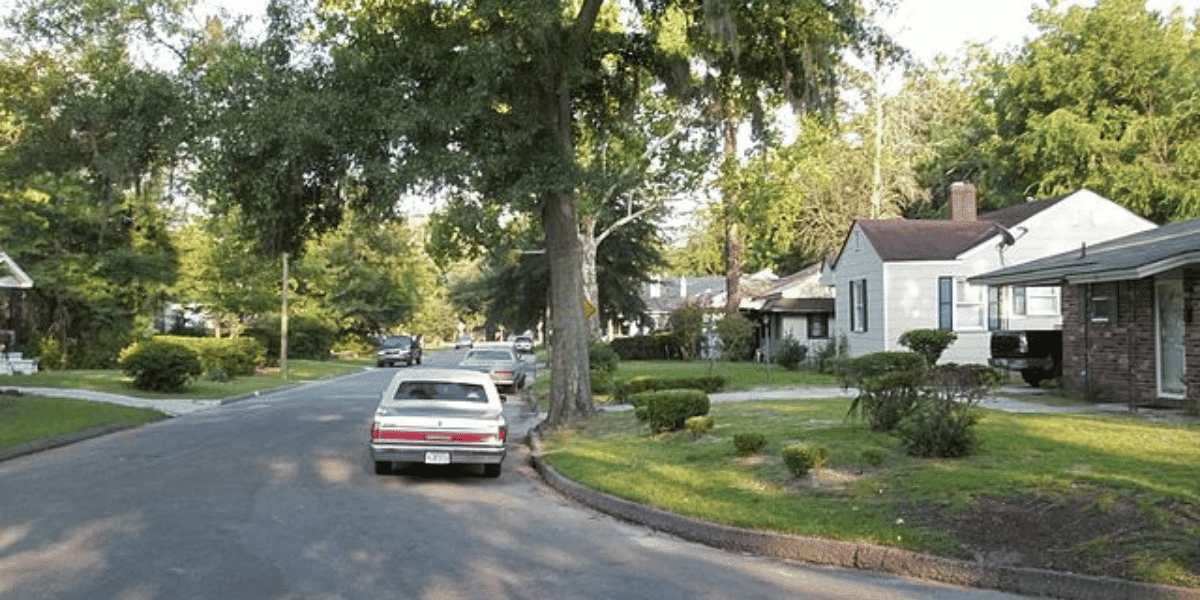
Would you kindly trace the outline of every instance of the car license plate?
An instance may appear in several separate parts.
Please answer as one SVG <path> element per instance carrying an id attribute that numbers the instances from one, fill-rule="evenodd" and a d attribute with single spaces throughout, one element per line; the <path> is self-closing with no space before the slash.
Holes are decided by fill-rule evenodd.
<path id="1" fill-rule="evenodd" d="M 425 452 L 425 464 L 432 464 L 443 465 L 450 464 L 450 452 Z"/>

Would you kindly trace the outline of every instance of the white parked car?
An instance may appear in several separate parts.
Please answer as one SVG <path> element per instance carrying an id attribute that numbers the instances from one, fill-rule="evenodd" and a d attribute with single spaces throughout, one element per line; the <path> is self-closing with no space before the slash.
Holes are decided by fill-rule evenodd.
<path id="1" fill-rule="evenodd" d="M 433 465 L 482 464 L 484 477 L 499 477 L 506 452 L 508 425 L 503 414 L 501 398 L 489 375 L 479 372 L 455 369 L 418 368 L 397 373 L 383 391 L 371 428 L 370 451 L 376 474 L 388 474 L 394 466 L 416 463 Z"/>
<path id="2" fill-rule="evenodd" d="M 477 371 L 489 374 L 493 382 L 499 389 L 515 395 L 525 384 L 526 378 L 524 359 L 511 344 L 498 342 L 476 344 L 463 358 L 459 363 L 459 368 Z"/>

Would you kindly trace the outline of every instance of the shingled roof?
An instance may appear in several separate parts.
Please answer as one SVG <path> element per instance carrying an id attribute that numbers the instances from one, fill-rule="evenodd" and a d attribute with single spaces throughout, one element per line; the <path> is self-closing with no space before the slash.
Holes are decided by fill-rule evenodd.
<path id="1" fill-rule="evenodd" d="M 953 260 L 964 252 L 1002 233 L 1004 229 L 1010 229 L 1063 200 L 1066 196 L 1038 201 L 1032 201 L 981 214 L 973 221 L 889 219 L 861 219 L 856 222 L 883 261 L 912 261 Z"/>

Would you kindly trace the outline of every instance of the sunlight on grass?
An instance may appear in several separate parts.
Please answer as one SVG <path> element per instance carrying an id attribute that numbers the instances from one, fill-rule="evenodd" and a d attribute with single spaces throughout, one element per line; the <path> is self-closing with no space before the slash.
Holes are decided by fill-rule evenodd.
<path id="1" fill-rule="evenodd" d="M 897 439 L 844 418 L 850 401 L 842 399 L 727 403 L 714 404 L 711 413 L 717 425 L 699 440 L 686 433 L 653 435 L 628 412 L 605 413 L 579 423 L 568 433 L 549 436 L 547 461 L 569 478 L 614 495 L 699 518 L 731 525 L 878 543 L 957 557 L 962 550 L 947 531 L 925 529 L 905 516 L 915 507 L 935 507 L 952 512 L 972 507 L 978 498 L 1031 496 L 1048 498 L 1089 497 L 1097 509 L 1132 504 L 1159 516 L 1161 544 L 1143 562 L 1142 575 L 1152 581 L 1191 581 L 1170 566 L 1187 560 L 1196 531 L 1178 527 L 1178 514 L 1200 514 L 1196 482 L 1200 476 L 1200 427 L 1167 425 L 1101 415 L 1004 413 L 986 410 L 978 428 L 982 450 L 964 459 L 917 459 L 904 454 Z M 785 445 L 804 442 L 825 445 L 830 451 L 827 477 L 796 478 L 787 473 L 778 454 Z M 753 431 L 764 434 L 769 442 L 759 457 L 737 458 L 731 440 L 736 433 Z"/>

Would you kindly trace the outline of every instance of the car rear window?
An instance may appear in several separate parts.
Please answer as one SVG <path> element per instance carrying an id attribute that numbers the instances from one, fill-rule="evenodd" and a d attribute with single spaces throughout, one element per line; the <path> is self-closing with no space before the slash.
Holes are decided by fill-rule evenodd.
<path id="1" fill-rule="evenodd" d="M 395 400 L 436 400 L 474 402 L 486 403 L 488 401 L 486 392 L 482 385 L 454 382 L 420 381 L 406 381 L 400 383 L 394 396 Z"/>
<path id="2" fill-rule="evenodd" d="M 512 358 L 508 352 L 502 351 L 474 351 L 469 354 L 468 358 L 483 360 L 511 360 Z"/>

